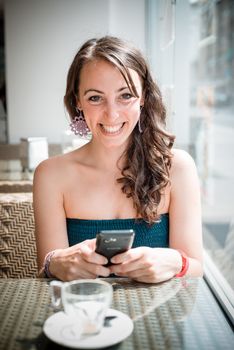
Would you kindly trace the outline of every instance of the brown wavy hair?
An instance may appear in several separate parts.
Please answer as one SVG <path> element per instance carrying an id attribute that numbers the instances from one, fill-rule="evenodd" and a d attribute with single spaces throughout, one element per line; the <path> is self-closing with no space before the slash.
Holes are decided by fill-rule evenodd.
<path id="1" fill-rule="evenodd" d="M 91 39 L 84 43 L 76 54 L 68 72 L 67 81 L 66 93 L 64 97 L 64 103 L 72 121 L 76 114 L 76 108 L 79 92 L 79 82 L 81 69 L 88 62 L 99 59 L 105 60 L 117 67 L 124 78 L 131 92 L 134 96 L 139 97 L 130 75 L 129 68 L 135 70 L 138 74 L 142 82 L 143 89 L 144 103 L 140 116 L 141 133 L 137 124 L 133 131 L 127 149 L 121 157 L 124 161 L 124 165 L 121 171 L 122 178 L 117 179 L 117 182 L 122 184 L 122 190 L 128 198 L 132 198 L 138 217 L 142 217 L 146 221 L 150 223 L 157 221 L 160 217 L 157 210 L 162 196 L 163 191 L 169 183 L 169 170 L 171 166 L 171 160 L 172 156 L 171 149 L 173 145 L 175 137 L 165 130 L 166 120 L 166 110 L 162 100 L 161 92 L 153 79 L 146 61 L 140 51 L 121 39 L 111 36 L 107 36 L 97 39 Z"/>

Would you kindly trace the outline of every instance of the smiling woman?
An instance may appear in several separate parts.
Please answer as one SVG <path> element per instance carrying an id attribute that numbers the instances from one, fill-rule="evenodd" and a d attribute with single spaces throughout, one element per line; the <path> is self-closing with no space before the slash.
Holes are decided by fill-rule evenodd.
<path id="1" fill-rule="evenodd" d="M 136 89 L 138 96 L 134 96 L 127 85 L 124 78 L 118 69 L 110 63 L 102 59 L 97 59 L 86 64 L 81 71 L 79 89 L 77 99 L 78 110 L 82 110 L 87 124 L 93 135 L 93 142 L 97 143 L 101 142 L 106 146 L 116 146 L 116 144 L 122 145 L 127 141 L 138 121 L 140 112 L 140 104 L 143 104 L 141 81 L 137 73 L 130 68 L 129 71 L 132 82 Z"/>
<path id="2" fill-rule="evenodd" d="M 166 114 L 160 91 L 153 79 L 145 60 L 140 52 L 119 38 L 107 36 L 102 38 L 89 40 L 80 48 L 73 61 L 68 73 L 66 93 L 63 100 L 71 118 L 71 128 L 77 134 L 84 135 L 91 131 L 92 136 L 90 142 L 75 151 L 49 159 L 41 163 L 36 170 L 34 178 L 34 205 L 38 259 L 38 263 L 41 273 L 63 280 L 70 280 L 82 278 L 92 278 L 114 274 L 149 283 L 164 281 L 175 276 L 180 277 L 187 273 L 193 276 L 202 275 L 202 244 L 199 184 L 195 166 L 191 157 L 185 152 L 172 148 L 174 139 L 165 129 Z M 111 260 L 112 265 L 107 267 L 105 257 L 95 252 L 96 244 L 96 233 L 105 230 L 134 229 L 136 234 L 133 247 L 126 252 L 117 255 Z"/>

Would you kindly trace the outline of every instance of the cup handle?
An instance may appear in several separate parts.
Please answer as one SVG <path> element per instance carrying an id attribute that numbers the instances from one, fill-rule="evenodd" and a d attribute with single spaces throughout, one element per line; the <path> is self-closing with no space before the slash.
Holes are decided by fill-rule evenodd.
<path id="1" fill-rule="evenodd" d="M 55 280 L 50 282 L 49 287 L 51 299 L 52 306 L 56 309 L 60 307 L 62 303 L 61 300 L 61 294 L 63 282 L 57 281 L 56 282 Z"/>

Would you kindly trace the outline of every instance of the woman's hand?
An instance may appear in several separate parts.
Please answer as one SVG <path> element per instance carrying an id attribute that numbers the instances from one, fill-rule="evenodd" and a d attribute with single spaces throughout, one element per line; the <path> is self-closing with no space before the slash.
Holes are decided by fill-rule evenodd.
<path id="1" fill-rule="evenodd" d="M 167 248 L 159 248 L 141 247 L 131 249 L 124 253 L 119 254 L 112 258 L 111 261 L 114 264 L 109 267 L 111 272 L 118 276 L 123 276 L 128 277 L 140 282 L 151 283 L 155 283 L 164 281 L 169 279 L 175 276 L 181 269 L 182 264 L 182 260 L 179 252 L 173 249 Z"/>
<path id="2" fill-rule="evenodd" d="M 108 277 L 110 273 L 110 269 L 103 266 L 108 262 L 105 257 L 95 252 L 96 244 L 96 238 L 91 240 L 86 240 L 80 243 L 68 248 L 62 249 L 57 249 L 51 259 L 49 269 L 52 275 L 59 279 L 63 281 L 71 281 L 71 280 L 88 278 L 93 279 L 97 277 L 97 276 Z"/>

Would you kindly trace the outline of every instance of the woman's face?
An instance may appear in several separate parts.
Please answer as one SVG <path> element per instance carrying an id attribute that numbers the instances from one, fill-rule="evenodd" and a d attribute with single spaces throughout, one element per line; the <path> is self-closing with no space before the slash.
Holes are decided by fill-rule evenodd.
<path id="1" fill-rule="evenodd" d="M 132 79 L 138 93 L 139 98 L 132 95 L 123 77 L 117 67 L 104 60 L 96 60 L 86 64 L 82 69 L 80 74 L 79 97 L 77 104 L 78 108 L 82 110 L 88 126 L 92 133 L 94 140 L 100 142 L 106 147 L 110 147 L 123 145 L 128 139 L 138 121 L 140 114 L 140 107 L 143 103 L 142 92 L 142 84 L 137 72 L 129 68 Z"/>

